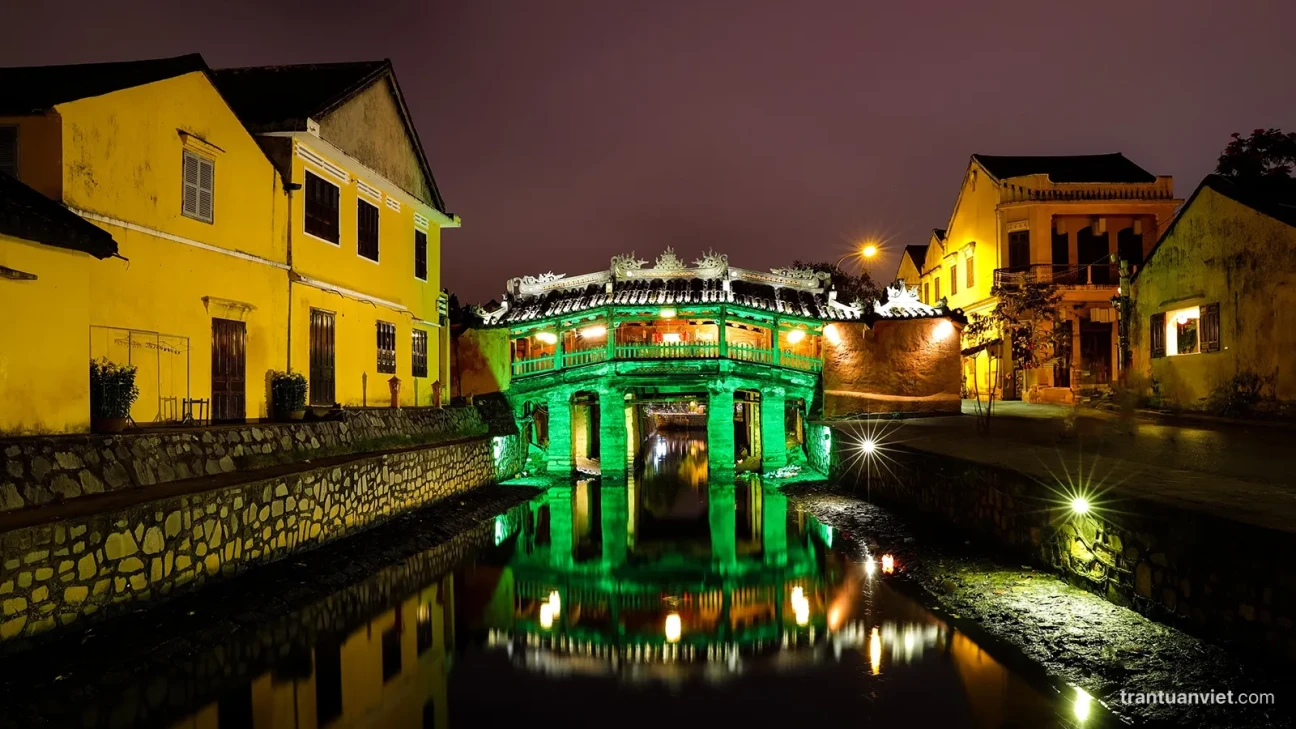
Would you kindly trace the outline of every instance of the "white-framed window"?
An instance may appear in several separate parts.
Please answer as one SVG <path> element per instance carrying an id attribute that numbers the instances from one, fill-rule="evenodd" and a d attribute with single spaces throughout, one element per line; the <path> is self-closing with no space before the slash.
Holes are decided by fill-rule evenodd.
<path id="1" fill-rule="evenodd" d="M 18 141 L 19 131 L 17 125 L 0 125 L 0 173 L 4 173 L 14 177 L 18 177 L 18 156 L 19 152 Z"/>
<path id="2" fill-rule="evenodd" d="M 182 215 L 209 223 L 213 222 L 214 206 L 214 160 L 187 150 L 183 152 L 183 186 Z"/>

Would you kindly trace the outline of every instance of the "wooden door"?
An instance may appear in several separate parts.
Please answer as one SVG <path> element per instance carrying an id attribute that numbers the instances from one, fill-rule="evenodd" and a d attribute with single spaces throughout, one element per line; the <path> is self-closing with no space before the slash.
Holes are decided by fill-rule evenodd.
<path id="1" fill-rule="evenodd" d="M 309 398 L 311 406 L 332 407 L 335 403 L 335 315 L 331 312 L 311 308 L 310 329 L 310 355 Z"/>
<path id="2" fill-rule="evenodd" d="M 246 367 L 246 328 L 244 322 L 214 318 L 212 326 L 212 375 L 211 419 L 215 421 L 241 421 L 245 419 Z"/>

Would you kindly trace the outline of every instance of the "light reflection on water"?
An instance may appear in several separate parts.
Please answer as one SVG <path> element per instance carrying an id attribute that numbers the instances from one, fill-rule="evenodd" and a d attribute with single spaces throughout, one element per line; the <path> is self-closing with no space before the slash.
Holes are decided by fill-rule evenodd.
<path id="1" fill-rule="evenodd" d="M 376 584 L 396 584 L 420 563 L 415 557 L 315 606 L 263 627 L 264 636 L 240 635 L 193 658 L 195 663 L 256 653 L 247 646 L 276 646 L 228 677 L 198 685 L 175 678 L 201 672 L 185 665 L 161 675 L 141 675 L 134 689 L 76 707 L 83 726 L 142 725 L 196 728 L 463 727 L 514 725 L 614 726 L 727 724 L 798 725 L 814 721 L 903 723 L 914 726 L 1028 727 L 1073 725 L 1069 707 L 1011 672 L 947 622 L 895 590 L 878 571 L 866 571 L 864 557 L 849 535 L 832 531 L 753 476 L 711 485 L 707 474 L 705 441 L 678 436 L 650 441 L 639 468 L 622 483 L 579 482 L 553 489 L 479 527 L 457 566 L 395 600 L 380 598 Z M 364 618 L 337 621 L 344 629 L 320 628 L 322 616 L 349 612 Z M 154 698 L 161 709 L 140 713 Z"/>

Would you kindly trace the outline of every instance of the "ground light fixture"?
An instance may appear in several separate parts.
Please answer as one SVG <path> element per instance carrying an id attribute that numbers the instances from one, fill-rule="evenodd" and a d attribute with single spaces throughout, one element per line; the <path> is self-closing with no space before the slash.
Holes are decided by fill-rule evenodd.
<path id="1" fill-rule="evenodd" d="M 546 344 L 555 344 L 557 341 L 557 336 L 555 333 L 547 331 L 542 331 L 535 334 L 535 338 L 539 341 Z"/>
<path id="2" fill-rule="evenodd" d="M 1075 514 L 1082 515 L 1087 514 L 1090 510 L 1090 505 L 1087 499 L 1081 496 L 1077 496 L 1071 500 L 1070 505 L 1071 509 Z"/>
<path id="3" fill-rule="evenodd" d="M 1092 706 L 1092 697 L 1082 688 L 1076 687 L 1076 694 L 1073 706 L 1074 715 L 1079 722 L 1085 722 L 1090 715 Z"/>
<path id="4" fill-rule="evenodd" d="M 824 327 L 823 334 L 830 344 L 835 346 L 841 344 L 841 335 L 839 330 L 835 324 L 830 324 Z"/>
<path id="5" fill-rule="evenodd" d="M 948 320 L 941 320 L 936 326 L 931 334 L 934 341 L 943 341 L 949 338 L 954 332 L 953 324 Z"/>
<path id="6" fill-rule="evenodd" d="M 678 612 L 672 612 L 667 614 L 664 625 L 664 629 L 665 639 L 667 643 L 678 643 L 682 635 L 682 622 L 681 617 Z"/>

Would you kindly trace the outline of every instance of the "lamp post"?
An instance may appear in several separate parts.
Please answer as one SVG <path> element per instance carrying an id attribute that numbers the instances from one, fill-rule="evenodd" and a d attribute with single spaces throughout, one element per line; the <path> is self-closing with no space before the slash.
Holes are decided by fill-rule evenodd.
<path id="1" fill-rule="evenodd" d="M 879 252 L 879 247 L 873 243 L 866 243 L 861 245 L 858 249 L 841 257 L 836 264 L 836 268 L 840 269 L 842 264 L 847 258 L 857 257 L 862 260 L 861 267 L 861 271 L 868 272 L 868 264 L 870 260 L 876 257 Z"/>

